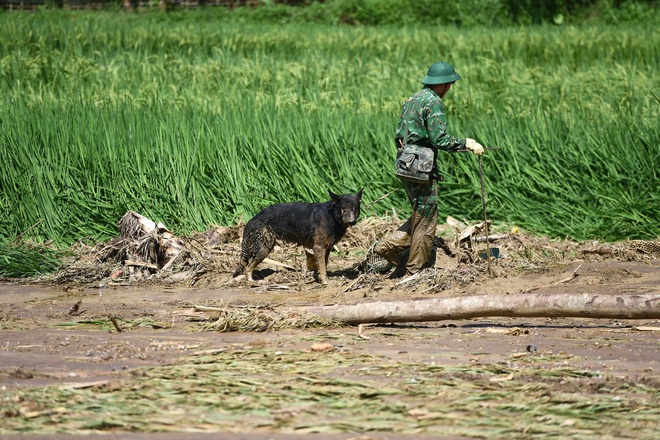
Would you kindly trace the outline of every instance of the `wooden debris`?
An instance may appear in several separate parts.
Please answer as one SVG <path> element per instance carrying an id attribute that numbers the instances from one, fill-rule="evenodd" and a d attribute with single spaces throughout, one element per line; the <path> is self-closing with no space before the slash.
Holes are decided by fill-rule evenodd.
<path id="1" fill-rule="evenodd" d="M 554 285 L 565 283 L 568 282 L 572 280 L 578 276 L 578 270 L 581 268 L 582 264 L 580 264 L 571 274 L 569 277 L 565 278 L 554 283 L 551 284 Z"/>
<path id="2" fill-rule="evenodd" d="M 95 387 L 102 386 L 109 384 L 111 382 L 108 380 L 98 380 L 100 381 L 95 381 L 80 383 L 70 383 L 60 386 L 60 389 L 66 389 L 70 390 L 91 388 Z"/>
<path id="3" fill-rule="evenodd" d="M 78 300 L 69 311 L 68 314 L 72 316 L 77 316 L 83 313 L 85 311 L 80 311 L 80 307 L 82 304 L 82 300 Z"/>
<path id="4" fill-rule="evenodd" d="M 140 214 L 133 211 L 128 211 L 118 222 L 121 238 L 134 240 L 140 242 L 138 248 L 142 250 L 142 253 L 145 260 L 150 261 L 158 260 L 158 253 L 166 258 L 162 259 L 170 260 L 178 255 L 185 250 L 185 246 L 181 240 L 173 235 L 162 222 L 156 223 L 150 219 Z M 151 251 L 155 251 L 157 255 L 153 255 Z"/>
<path id="5" fill-rule="evenodd" d="M 129 260 L 125 260 L 124 263 L 125 266 L 142 267 L 157 270 L 158 268 L 159 267 L 155 264 L 142 261 Z"/>
<path id="6" fill-rule="evenodd" d="M 660 327 L 656 326 L 637 326 L 639 327 L 634 327 L 635 330 L 640 331 L 660 331 Z"/>
<path id="7" fill-rule="evenodd" d="M 119 325 L 115 316 L 110 316 L 110 320 L 113 325 L 118 332 L 122 332 L 123 331 Z"/>
<path id="8" fill-rule="evenodd" d="M 262 263 L 263 264 L 269 264 L 284 268 L 288 270 L 294 271 L 297 269 L 293 267 L 269 258 L 265 258 Z"/>
<path id="9" fill-rule="evenodd" d="M 306 312 L 325 318 L 349 324 L 374 323 L 414 322 L 449 320 L 482 317 L 568 317 L 622 319 L 660 319 L 660 295 L 647 294 L 633 295 L 555 294 L 527 294 L 514 295 L 484 295 L 409 301 L 373 302 L 351 305 L 317 306 L 304 308 Z"/>

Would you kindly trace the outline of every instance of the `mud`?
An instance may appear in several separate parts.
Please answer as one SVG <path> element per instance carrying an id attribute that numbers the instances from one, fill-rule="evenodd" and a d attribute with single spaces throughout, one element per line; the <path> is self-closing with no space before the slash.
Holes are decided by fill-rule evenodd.
<path id="1" fill-rule="evenodd" d="M 344 304 L 373 301 L 476 295 L 514 295 L 521 292 L 619 294 L 660 293 L 660 259 L 650 258 L 628 261 L 613 258 L 589 260 L 574 250 L 579 246 L 572 244 L 568 257 L 520 260 L 506 255 L 493 263 L 494 276 L 489 276 L 484 264 L 458 264 L 454 258 L 439 256 L 433 273 L 419 283 L 405 285 L 381 275 L 365 276 L 351 269 L 364 255 L 347 253 L 331 255 L 328 286 L 319 285 L 309 273 L 287 271 L 278 266 L 262 265 L 258 273 L 263 279 L 252 283 L 230 280 L 231 264 L 220 264 L 192 283 L 174 283 L 170 280 L 135 283 L 110 278 L 89 282 L 23 284 L 7 281 L 0 284 L 0 396 L 10 396 L 17 391 L 53 385 L 83 388 L 126 376 L 136 368 L 171 364 L 184 357 L 255 347 L 282 351 L 309 350 L 314 342 L 330 342 L 335 348 L 379 356 L 395 361 L 451 366 L 480 365 L 505 365 L 535 354 L 549 355 L 548 368 L 563 366 L 595 373 L 594 378 L 555 384 L 560 390 L 571 393 L 588 392 L 601 377 L 616 384 L 622 381 L 638 383 L 660 392 L 660 322 L 652 320 L 631 320 L 556 318 L 508 318 L 498 317 L 424 323 L 349 327 L 225 333 L 200 331 L 200 323 L 210 316 L 194 307 L 265 306 L 269 307 Z M 261 433 L 254 431 L 225 438 L 289 438 L 277 432 Z M 157 438 L 205 438 L 202 434 L 187 436 L 162 433 Z M 354 435 L 317 435 L 319 439 L 361 438 Z M 273 256 L 283 262 L 293 250 L 284 248 Z M 437 277 L 451 267 L 452 279 Z M 119 431 L 106 438 L 127 438 Z M 389 438 L 383 435 L 365 438 Z"/>
<path id="2" fill-rule="evenodd" d="M 219 306 L 255 304 L 304 305 L 343 303 L 353 303 L 364 300 L 416 298 L 404 291 L 393 291 L 381 296 L 373 292 L 339 292 L 332 288 L 316 289 L 309 294 L 297 292 L 275 293 L 256 289 L 217 290 L 173 288 L 130 289 L 126 288 L 87 289 L 64 292 L 54 288 L 0 284 L 0 306 L 2 310 L 2 344 L 0 348 L 0 386 L 3 391 L 24 387 L 61 383 L 91 382 L 106 379 L 124 370 L 142 366 L 165 364 L 178 358 L 198 352 L 244 346 L 270 346 L 288 349 L 305 349 L 310 345 L 304 339 L 328 334 L 328 329 L 292 330 L 272 332 L 228 333 L 200 332 L 195 320 L 204 318 L 193 308 L 197 305 Z M 660 323 L 649 320 L 608 320 L 565 318 L 492 318 L 409 325 L 368 325 L 364 333 L 370 337 L 360 341 L 360 351 L 398 358 L 404 357 L 422 361 L 440 360 L 444 364 L 462 364 L 478 357 L 482 362 L 498 362 L 511 353 L 524 352 L 532 344 L 537 350 L 570 353 L 579 358 L 579 367 L 605 371 L 615 376 L 660 378 Z M 658 291 L 660 280 L 660 264 L 610 263 L 587 265 L 583 281 L 570 286 L 538 287 L 539 292 L 649 293 Z M 470 289 L 472 294 L 524 291 L 562 277 L 565 273 L 492 280 Z M 122 332 L 118 332 L 108 321 L 109 316 L 116 317 Z M 348 334 L 357 334 L 357 328 L 347 327 L 335 331 Z M 80 305 L 77 316 L 69 313 L 79 300 Z M 596 280 L 609 279 L 606 284 Z M 659 330 L 639 330 L 655 327 Z M 442 296 L 452 295 L 445 291 Z"/>

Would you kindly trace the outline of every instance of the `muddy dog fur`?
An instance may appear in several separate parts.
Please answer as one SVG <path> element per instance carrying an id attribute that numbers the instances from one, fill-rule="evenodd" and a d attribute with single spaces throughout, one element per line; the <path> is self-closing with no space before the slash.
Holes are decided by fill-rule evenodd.
<path id="1" fill-rule="evenodd" d="M 266 208 L 249 220 L 244 229 L 240 261 L 233 276 L 236 277 L 244 273 L 248 280 L 253 280 L 253 271 L 269 254 L 273 249 L 277 240 L 297 244 L 313 250 L 313 254 L 307 253 L 307 270 L 317 270 L 319 283 L 327 284 L 327 267 L 329 255 L 334 245 L 341 240 L 349 227 L 356 224 L 360 213 L 362 190 L 354 194 L 337 195 L 329 191 L 331 201 L 316 203 L 294 202 L 273 205 Z"/>

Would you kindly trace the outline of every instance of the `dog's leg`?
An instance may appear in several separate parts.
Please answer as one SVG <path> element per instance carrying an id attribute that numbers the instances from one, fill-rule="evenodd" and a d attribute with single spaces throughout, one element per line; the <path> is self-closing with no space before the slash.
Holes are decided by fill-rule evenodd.
<path id="1" fill-rule="evenodd" d="M 245 272 L 246 276 L 248 280 L 253 281 L 253 272 L 256 268 L 269 254 L 272 248 L 268 248 L 264 247 L 265 248 L 260 249 L 260 252 L 252 258 L 246 267 Z"/>
<path id="2" fill-rule="evenodd" d="M 306 249 L 304 249 L 304 250 L 306 257 L 306 269 L 309 271 L 318 271 L 318 266 L 316 262 L 316 258 L 314 253 Z"/>
<path id="3" fill-rule="evenodd" d="M 262 230 L 257 231 L 250 237 L 248 245 L 248 252 L 250 256 L 245 269 L 245 274 L 248 280 L 253 281 L 253 272 L 260 263 L 267 257 L 274 247 L 275 243 L 275 233 L 269 228 L 265 226 Z"/>
<path id="4" fill-rule="evenodd" d="M 237 267 L 234 272 L 233 275 L 233 277 L 237 277 L 241 275 L 245 272 L 245 268 L 247 263 L 247 261 L 243 260 L 241 256 L 241 259 L 237 265 Z"/>
<path id="5" fill-rule="evenodd" d="M 245 274 L 248 281 L 253 281 L 253 272 L 256 265 L 253 267 L 250 265 L 248 265 L 245 270 Z"/>
<path id="6" fill-rule="evenodd" d="M 321 284 L 327 284 L 327 267 L 328 257 L 330 252 L 330 248 L 327 249 L 323 247 L 319 246 L 314 246 L 314 257 L 316 264 L 318 268 L 318 279 Z"/>
<path id="7" fill-rule="evenodd" d="M 326 285 L 327 283 L 327 271 L 329 260 L 329 256 L 332 249 L 332 247 L 328 247 L 325 251 L 324 258 L 324 269 L 326 276 Z"/>

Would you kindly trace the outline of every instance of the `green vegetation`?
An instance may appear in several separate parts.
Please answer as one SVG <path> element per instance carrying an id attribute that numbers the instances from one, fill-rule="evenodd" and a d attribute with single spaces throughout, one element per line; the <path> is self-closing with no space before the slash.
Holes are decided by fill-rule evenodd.
<path id="1" fill-rule="evenodd" d="M 660 16 L 655 0 L 458 0 L 450 2 L 441 2 L 433 0 L 202 0 L 192 1 L 172 0 L 131 1 L 121 0 L 4 0 L 3 7 L 8 9 L 65 8 L 78 9 L 84 5 L 116 11 L 121 9 L 141 12 L 151 10 L 179 11 L 191 8 L 218 9 L 215 13 L 230 16 L 232 20 L 283 24 L 296 23 L 343 24 L 376 26 L 385 25 L 408 26 L 456 26 L 460 27 L 522 25 L 550 23 L 558 25 L 592 23 L 614 24 L 643 22 L 660 24 Z"/>
<path id="2" fill-rule="evenodd" d="M 60 265 L 60 255 L 55 251 L 43 245 L 38 245 L 21 243 L 17 245 L 4 241 L 0 241 L 0 277 L 7 277 L 12 278 L 27 277 L 50 273 L 56 271 Z"/>
<path id="3" fill-rule="evenodd" d="M 309 0 L 262 0 L 258 8 L 239 8 L 231 14 L 242 19 L 282 23 L 291 22 L 364 25 L 457 26 L 467 28 L 479 25 L 486 26 L 524 25 L 545 23 L 564 24 L 591 23 L 596 22 L 611 24 L 642 21 L 660 23 L 660 15 L 654 1 L 642 0 L 461 0 L 446 2 L 431 0 L 327 0 L 320 2 Z M 297 4 L 305 7 L 290 7 L 285 4 Z"/>
<path id="4" fill-rule="evenodd" d="M 327 190 L 346 193 L 364 187 L 365 205 L 400 186 L 392 172 L 394 150 L 392 138 L 401 103 L 417 89 L 428 65 L 441 59 L 452 62 L 463 78 L 445 99 L 452 133 L 501 147 L 483 158 L 489 218 L 555 237 L 610 240 L 660 237 L 660 182 L 657 169 L 660 162 L 660 34 L 653 22 L 613 25 L 473 28 L 393 26 L 363 27 L 296 24 L 265 24 L 239 20 L 226 10 L 148 13 L 64 11 L 0 14 L 0 163 L 0 236 L 11 239 L 27 231 L 25 238 L 66 246 L 85 236 L 103 240 L 117 235 L 116 223 L 127 210 L 134 210 L 181 233 L 203 230 L 214 224 L 228 224 L 246 219 L 271 202 L 327 200 Z M 471 155 L 443 155 L 440 161 L 445 179 L 439 213 L 476 221 L 482 217 L 477 160 Z M 363 211 L 365 215 L 380 215 L 394 207 L 404 216 L 409 210 L 402 190 Z"/>

